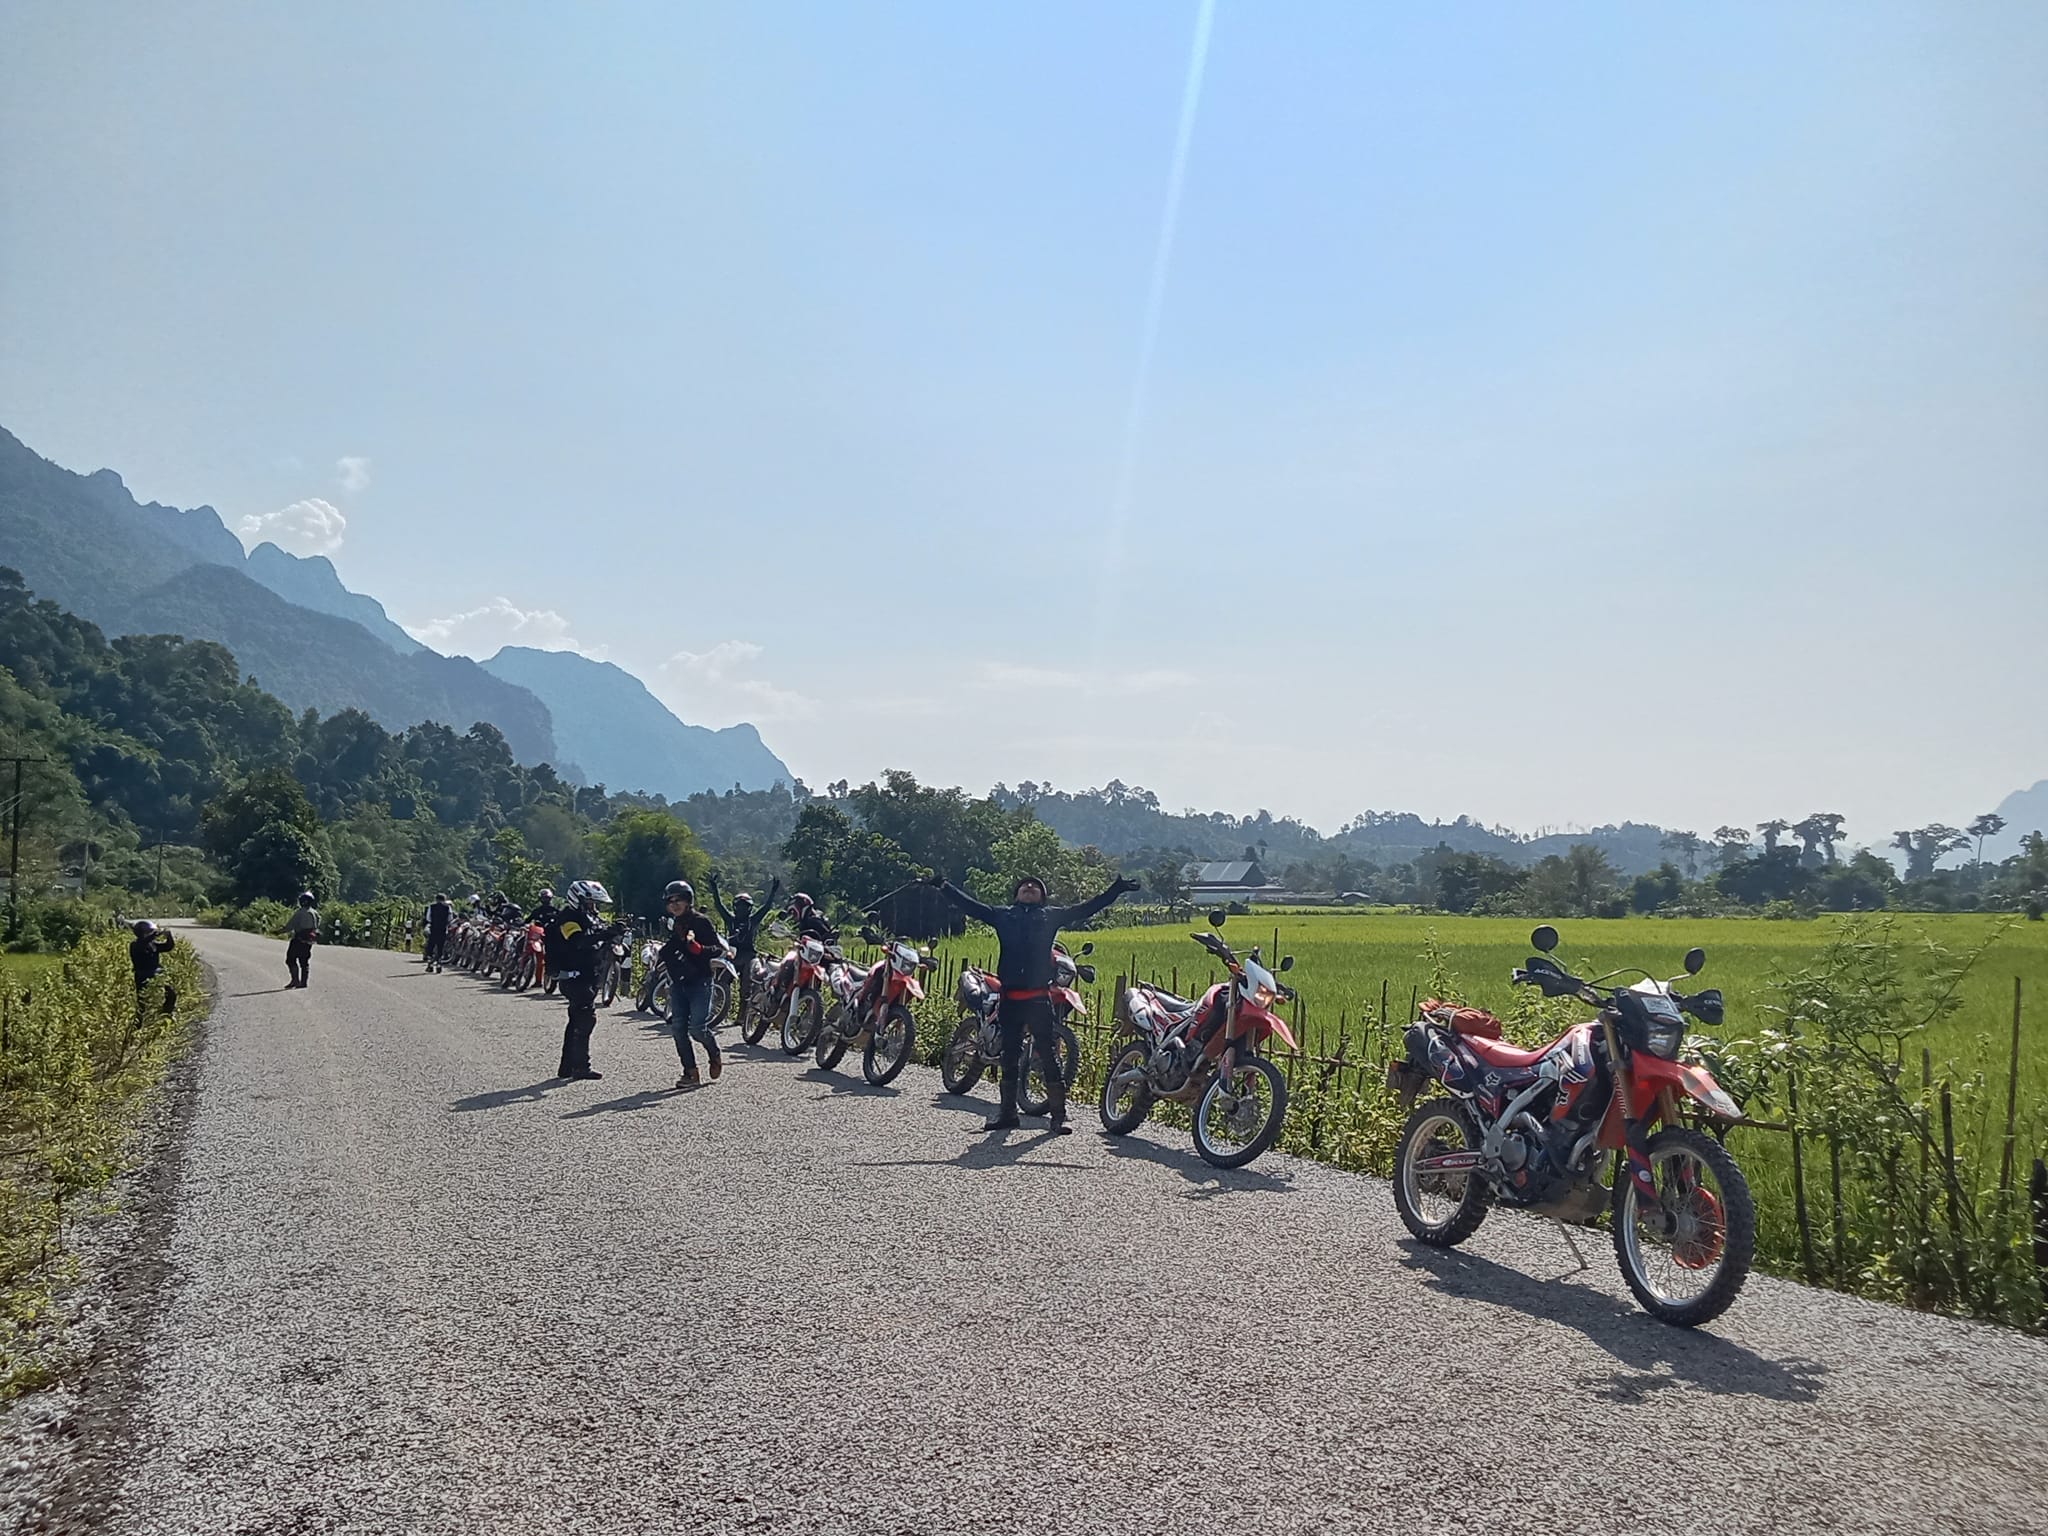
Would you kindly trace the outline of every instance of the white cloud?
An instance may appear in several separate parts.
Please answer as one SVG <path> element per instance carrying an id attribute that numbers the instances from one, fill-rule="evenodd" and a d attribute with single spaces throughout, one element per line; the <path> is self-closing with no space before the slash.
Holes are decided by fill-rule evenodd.
<path id="1" fill-rule="evenodd" d="M 267 541 L 290 553 L 303 556 L 332 554 L 342 546 L 346 528 L 346 516 L 330 502 L 316 497 L 295 502 L 273 513 L 243 518 L 236 531 L 247 549 Z"/>
<path id="2" fill-rule="evenodd" d="M 336 468 L 341 488 L 344 492 L 355 493 L 367 488 L 371 481 L 371 461 L 366 456 L 346 455 L 337 460 Z"/>
<path id="3" fill-rule="evenodd" d="M 1130 672 L 1107 670 L 1081 672 L 989 661 L 977 669 L 981 686 L 1004 691 L 1065 690 L 1095 697 L 1145 695 L 1192 686 L 1195 680 L 1190 674 L 1172 669 L 1148 669 Z"/>
<path id="4" fill-rule="evenodd" d="M 702 652 L 680 651 L 661 664 L 653 683 L 679 717 L 689 723 L 722 726 L 744 720 L 753 723 L 809 719 L 818 713 L 819 700 L 748 674 L 764 652 L 759 644 L 737 639 L 721 641 Z"/>
<path id="5" fill-rule="evenodd" d="M 423 644 L 444 654 L 468 656 L 480 660 L 488 659 L 507 644 L 536 649 L 572 651 L 601 660 L 606 648 L 587 646 L 572 635 L 570 621 L 557 611 L 544 609 L 524 610 L 500 595 L 473 609 L 422 623 L 404 625 L 408 633 Z"/>

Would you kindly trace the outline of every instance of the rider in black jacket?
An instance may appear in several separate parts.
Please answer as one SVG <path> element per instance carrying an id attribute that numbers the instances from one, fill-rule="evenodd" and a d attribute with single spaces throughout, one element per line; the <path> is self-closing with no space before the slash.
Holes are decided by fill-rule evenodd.
<path id="1" fill-rule="evenodd" d="M 538 924 L 545 927 L 553 924 L 558 914 L 555 894 L 552 888 L 543 888 L 539 894 L 536 907 L 524 918 L 527 926 Z"/>
<path id="2" fill-rule="evenodd" d="M 728 909 L 721 897 L 717 880 L 714 874 L 709 882 L 714 907 L 725 924 L 738 975 L 738 996 L 736 1000 L 735 1016 L 744 1020 L 752 986 L 751 968 L 756 952 L 756 940 L 761 923 L 773 906 L 779 887 L 779 877 L 772 880 L 761 908 L 756 908 L 750 894 L 743 891 L 736 895 L 732 908 Z"/>
<path id="3" fill-rule="evenodd" d="M 1138 882 L 1121 877 L 1095 899 L 1070 907 L 1050 907 L 1044 882 L 1035 876 L 1020 877 L 1014 889 L 1012 906 L 1000 909 L 980 902 L 939 875 L 928 878 L 956 907 L 993 928 L 999 940 L 998 978 L 1003 993 L 999 1013 L 1001 1033 L 1000 1113 L 985 1126 L 991 1132 L 1019 1125 L 1017 1106 L 1023 1037 L 1028 1029 L 1051 1094 L 1050 1114 L 1052 1134 L 1066 1134 L 1066 1085 L 1062 1078 L 1056 1039 L 1056 1018 L 1048 992 L 1056 971 L 1051 951 L 1060 929 L 1086 921 L 1112 904 L 1122 893 L 1138 889 Z"/>
<path id="4" fill-rule="evenodd" d="M 603 1076 L 590 1065 L 590 1042 L 596 1021 L 596 992 L 603 945 L 627 928 L 623 923 L 603 924 L 599 909 L 611 899 L 600 882 L 576 880 L 570 887 L 571 906 L 560 910 L 544 936 L 548 974 L 556 978 L 568 1008 L 558 1077 L 593 1080 Z"/>
<path id="5" fill-rule="evenodd" d="M 682 1070 L 677 1089 L 696 1085 L 700 1079 L 691 1041 L 692 1035 L 706 1047 L 709 1077 L 716 1082 L 722 1071 L 721 1051 L 709 1023 L 714 963 L 725 947 L 710 919 L 695 910 L 695 892 L 688 881 L 679 879 L 669 883 L 663 896 L 670 923 L 669 935 L 657 954 L 670 979 L 670 1023 Z"/>

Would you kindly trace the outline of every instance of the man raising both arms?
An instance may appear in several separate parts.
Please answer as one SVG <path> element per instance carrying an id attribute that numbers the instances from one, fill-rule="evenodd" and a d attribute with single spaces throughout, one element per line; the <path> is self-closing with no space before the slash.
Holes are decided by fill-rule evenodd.
<path id="1" fill-rule="evenodd" d="M 1045 883 L 1036 876 L 1021 877 L 1014 888 L 1012 906 L 999 909 L 980 902 L 939 875 L 926 878 L 963 912 L 991 926 L 999 939 L 998 975 L 1002 996 L 999 1012 L 1001 1033 L 1000 1110 L 985 1126 L 991 1132 L 1016 1127 L 1023 1038 L 1028 1029 L 1050 1093 L 1051 1134 L 1066 1135 L 1066 1087 L 1058 1058 L 1056 1020 L 1048 992 L 1054 976 L 1053 945 L 1061 929 L 1086 921 L 1113 903 L 1123 893 L 1139 889 L 1137 881 L 1122 877 L 1094 899 L 1066 909 L 1048 905 Z"/>

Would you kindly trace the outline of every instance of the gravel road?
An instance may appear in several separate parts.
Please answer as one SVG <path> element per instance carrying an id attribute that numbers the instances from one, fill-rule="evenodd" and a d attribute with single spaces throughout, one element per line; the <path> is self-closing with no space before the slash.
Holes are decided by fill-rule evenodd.
<path id="1" fill-rule="evenodd" d="M 1499 1216 L 1449 1256 L 1409 1245 L 1382 1184 L 1275 1156 L 1220 1176 L 1165 1128 L 1112 1143 L 1084 1116 L 1074 1137 L 977 1135 L 987 1105 L 940 1098 L 935 1075 L 914 1069 L 889 1091 L 740 1047 L 719 1084 L 677 1095 L 671 1044 L 623 1010 L 604 1016 L 595 1045 L 603 1082 L 553 1082 L 562 1008 L 379 952 L 322 950 L 309 992 L 285 993 L 281 944 L 209 931 L 196 937 L 221 980 L 168 1239 L 169 1274 L 105 1491 L 52 1528 L 144 1533 L 820 1531 L 824 1532 L 1823 1531 L 1986 1532 L 2048 1529 L 2048 1343 L 1760 1280 L 1711 1332 L 1675 1332 L 1636 1311 L 1598 1239 L 1581 1275 L 1552 1228 Z"/>

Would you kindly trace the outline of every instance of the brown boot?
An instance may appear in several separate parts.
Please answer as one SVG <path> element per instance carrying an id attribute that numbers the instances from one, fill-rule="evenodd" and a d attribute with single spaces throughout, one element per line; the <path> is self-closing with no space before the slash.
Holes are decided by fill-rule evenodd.
<path id="1" fill-rule="evenodd" d="M 716 1055 L 709 1057 L 708 1066 L 708 1076 L 711 1081 L 715 1081 L 720 1078 L 722 1070 L 722 1057 Z"/>

